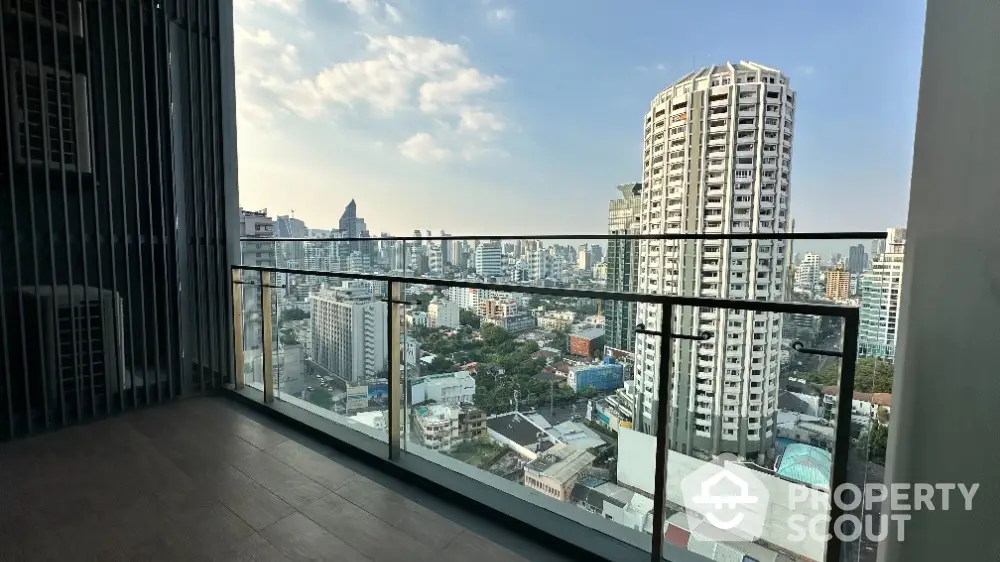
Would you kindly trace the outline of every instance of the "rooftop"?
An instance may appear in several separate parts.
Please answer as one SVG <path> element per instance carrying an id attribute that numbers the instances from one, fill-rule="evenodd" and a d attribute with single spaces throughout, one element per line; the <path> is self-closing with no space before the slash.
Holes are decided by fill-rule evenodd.
<path id="1" fill-rule="evenodd" d="M 862 401 L 881 406 L 887 406 L 891 407 L 892 399 L 892 395 L 889 393 L 875 393 L 853 392 L 853 399 L 857 401 Z M 828 396 L 837 397 L 839 394 L 839 389 L 835 386 L 831 386 L 823 388 L 823 393 Z"/>
<path id="2" fill-rule="evenodd" d="M 794 443 L 787 446 L 781 458 L 780 463 L 776 472 L 779 476 L 825 490 L 829 489 L 831 480 L 832 456 L 825 450 L 812 446 L 800 443 Z"/>
<path id="3" fill-rule="evenodd" d="M 525 469 L 532 471 L 544 477 L 550 478 L 564 485 L 568 483 L 584 469 L 592 464 L 596 457 L 588 451 L 579 449 L 564 444 L 560 444 L 553 447 L 526 465 Z"/>
<path id="4" fill-rule="evenodd" d="M 486 419 L 487 428 L 495 432 L 520 445 L 526 447 L 539 442 L 538 433 L 545 431 L 523 414 L 518 412 L 514 412 L 491 418 Z"/>
<path id="5" fill-rule="evenodd" d="M 568 334 L 572 337 L 584 339 L 589 340 L 593 340 L 604 336 L 605 332 L 603 328 L 591 328 Z"/>

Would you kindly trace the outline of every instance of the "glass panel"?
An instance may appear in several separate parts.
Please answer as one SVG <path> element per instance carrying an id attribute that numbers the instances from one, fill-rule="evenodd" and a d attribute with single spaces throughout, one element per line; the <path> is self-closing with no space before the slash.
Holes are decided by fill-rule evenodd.
<path id="1" fill-rule="evenodd" d="M 274 381 L 276 399 L 299 407 L 386 443 L 388 416 L 386 398 L 386 387 L 388 343 L 386 290 L 384 282 L 304 274 L 279 274 L 273 290 L 275 306 L 275 325 Z"/>
<path id="2" fill-rule="evenodd" d="M 240 291 L 243 311 L 242 320 L 243 362 L 244 381 L 246 385 L 263 387 L 263 367 L 262 363 L 263 343 L 263 319 L 261 295 L 261 282 L 262 276 L 259 271 L 240 271 L 242 284 L 236 287 Z"/>
<path id="3" fill-rule="evenodd" d="M 403 348 L 407 417 L 404 450 L 423 457 L 642 548 L 651 549 L 653 496 L 620 483 L 622 466 L 618 459 L 619 431 L 631 431 L 636 400 L 633 376 L 635 359 L 631 353 L 608 349 L 600 310 L 606 301 L 558 296 L 407 284 L 404 298 L 421 302 L 407 309 Z M 650 479 L 654 473 L 651 456 L 645 466 L 631 465 L 628 469 Z M 541 327 L 539 319 L 558 315 L 566 321 Z"/>
<path id="4" fill-rule="evenodd" d="M 670 412 L 667 439 L 664 557 L 681 548 L 713 560 L 750 558 L 755 560 L 794 559 L 825 560 L 836 432 L 836 404 L 841 368 L 840 358 L 797 351 L 792 344 L 798 340 L 807 348 L 836 352 L 840 350 L 843 321 L 837 317 L 759 312 L 735 309 L 675 306 L 673 334 L 690 336 L 671 339 Z M 620 462 L 633 463 L 655 445 L 653 436 L 641 436 L 647 442 L 620 452 Z"/>

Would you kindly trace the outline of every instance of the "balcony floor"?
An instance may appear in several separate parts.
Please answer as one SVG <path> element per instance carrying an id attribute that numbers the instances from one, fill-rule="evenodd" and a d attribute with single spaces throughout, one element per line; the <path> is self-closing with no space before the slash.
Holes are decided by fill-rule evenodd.
<path id="1" fill-rule="evenodd" d="M 193 398 L 86 425 L 73 427 L 0 446 L 0 561 L 16 560 L 271 561 L 409 561 L 462 562 L 551 561 L 568 560 L 512 533 L 477 514 L 469 513 L 250 411 L 226 398 Z"/>

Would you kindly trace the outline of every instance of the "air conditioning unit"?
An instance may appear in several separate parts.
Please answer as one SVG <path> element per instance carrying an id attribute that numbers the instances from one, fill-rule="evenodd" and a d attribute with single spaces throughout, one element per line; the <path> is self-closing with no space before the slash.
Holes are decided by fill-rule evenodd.
<path id="1" fill-rule="evenodd" d="M 57 72 L 53 67 L 27 62 L 12 57 L 8 59 L 9 85 L 8 97 L 13 110 L 10 122 L 15 159 L 18 165 L 45 166 L 47 161 L 49 168 L 70 172 L 91 173 L 90 119 L 87 100 L 87 77 L 81 73 L 74 74 L 62 69 Z M 44 133 L 47 127 L 48 134 L 47 143 Z"/>
<path id="2" fill-rule="evenodd" d="M 59 31 L 78 37 L 84 37 L 83 11 L 82 1 L 50 0 L 3 0 L 4 11 L 14 17 L 21 17 L 26 25 L 33 25 L 37 22 L 44 32 L 50 32 L 53 25 Z"/>
<path id="3" fill-rule="evenodd" d="M 74 415 L 78 402 L 83 410 L 89 412 L 92 406 L 99 412 L 105 411 L 108 393 L 114 397 L 120 390 L 124 364 L 123 315 L 121 297 L 111 291 L 77 285 L 21 287 L 18 293 L 8 294 L 8 326 L 20 326 L 20 321 L 24 321 L 24 336 L 27 340 L 27 356 L 22 359 L 27 373 L 11 373 L 10 382 L 14 397 L 23 397 L 25 380 L 29 383 L 31 416 L 39 416 L 43 411 L 43 397 L 47 398 L 47 405 L 49 413 L 59 412 L 63 401 Z M 7 342 L 9 351 L 20 355 L 21 348 L 15 335 Z M 16 318 L 19 310 L 23 312 L 23 318 Z M 18 298 L 23 302 L 23 310 L 18 303 Z"/>

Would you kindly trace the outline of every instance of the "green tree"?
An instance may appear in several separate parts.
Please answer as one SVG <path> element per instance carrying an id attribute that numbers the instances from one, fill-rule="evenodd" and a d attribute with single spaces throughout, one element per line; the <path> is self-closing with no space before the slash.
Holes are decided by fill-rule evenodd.
<path id="1" fill-rule="evenodd" d="M 868 436 L 868 461 L 878 464 L 884 464 L 886 459 L 886 453 L 888 437 L 888 426 L 876 423 L 871 426 Z"/>
<path id="2" fill-rule="evenodd" d="M 323 389 L 313 390 L 308 392 L 308 401 L 314 405 L 330 410 L 333 405 L 332 395 L 327 391 Z"/>
<path id="3" fill-rule="evenodd" d="M 290 308 L 281 312 L 279 320 L 279 325 L 288 322 L 301 320 L 309 318 L 309 313 L 298 308 Z"/>
<path id="4" fill-rule="evenodd" d="M 854 379 L 854 388 L 855 392 L 872 393 L 891 393 L 893 377 L 893 364 L 877 358 L 862 358 L 857 361 Z M 831 386 L 838 386 L 840 378 L 840 365 L 837 361 L 817 372 L 805 373 L 798 375 L 813 384 L 822 387 Z"/>
<path id="5" fill-rule="evenodd" d="M 467 326 L 469 326 L 474 329 L 479 329 L 481 326 L 481 319 L 477 315 L 470 311 L 465 309 L 460 309 L 460 324 Z"/>
<path id="6" fill-rule="evenodd" d="M 890 418 L 889 412 L 884 406 L 879 406 L 877 411 L 876 418 L 879 423 L 883 425 L 888 425 Z"/>
<path id="7" fill-rule="evenodd" d="M 426 366 L 424 370 L 428 374 L 433 374 L 451 372 L 454 370 L 455 364 L 451 361 L 445 358 L 440 355 L 436 355 L 429 365 Z"/>
<path id="8" fill-rule="evenodd" d="M 290 332 L 286 333 L 282 333 L 279 340 L 283 345 L 296 345 L 300 343 L 297 339 L 293 333 Z"/>

